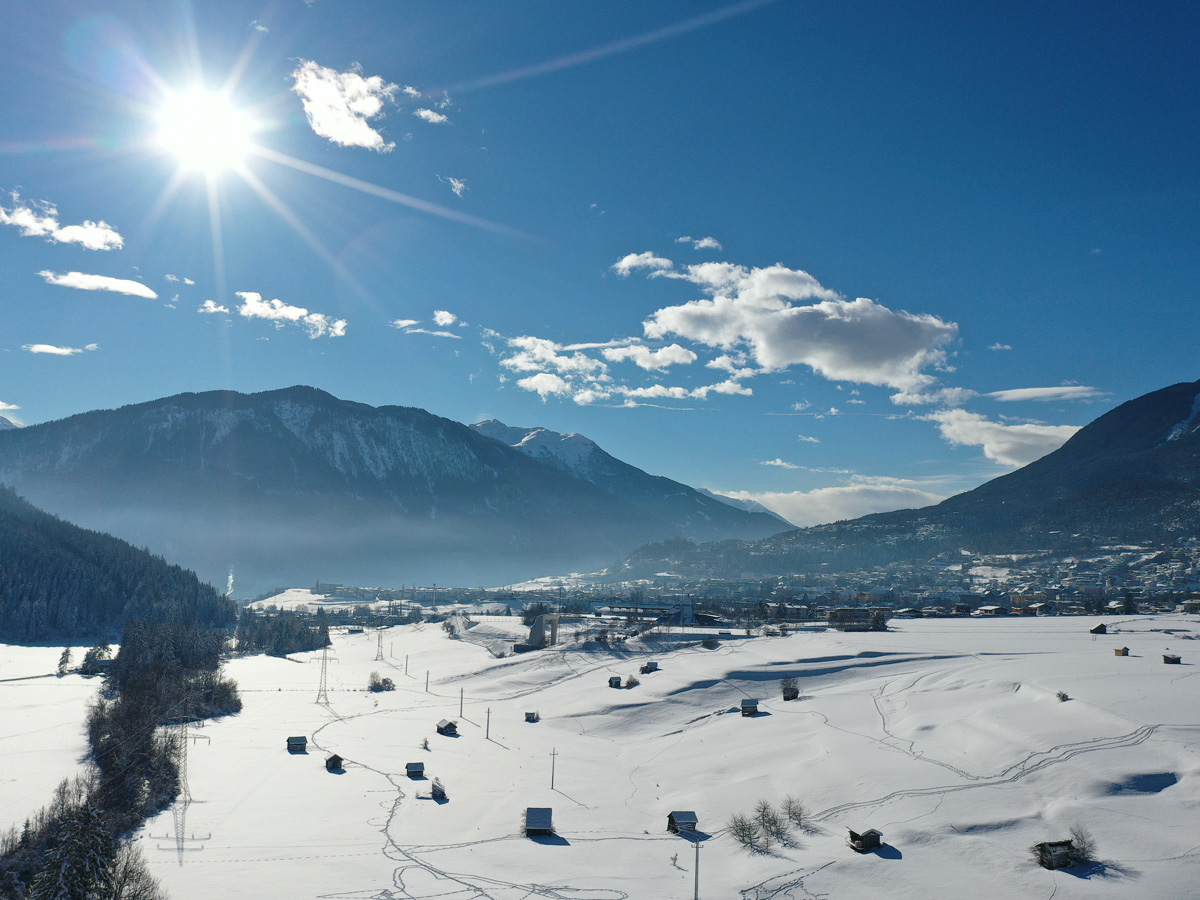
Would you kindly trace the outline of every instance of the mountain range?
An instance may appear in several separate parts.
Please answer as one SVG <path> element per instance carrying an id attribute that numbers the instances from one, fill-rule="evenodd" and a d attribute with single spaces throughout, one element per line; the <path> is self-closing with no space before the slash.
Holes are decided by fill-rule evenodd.
<path id="1" fill-rule="evenodd" d="M 300 386 L 254 394 L 220 391 L 184 394 L 112 410 L 87 412 L 54 422 L 0 431 L 0 481 L 56 515 L 145 546 L 219 584 L 234 578 L 239 593 L 318 580 L 396 586 L 406 583 L 496 584 L 564 570 L 588 570 L 610 564 L 645 542 L 677 537 L 699 540 L 764 537 L 787 526 L 771 515 L 738 509 L 669 479 L 653 477 L 610 456 L 588 439 L 532 429 L 510 429 L 495 421 L 470 427 L 412 407 L 375 407 L 336 398 L 315 388 Z"/>
<path id="2" fill-rule="evenodd" d="M 1087 425 L 1055 451 L 1023 467 L 931 507 L 876 514 L 849 521 L 787 531 L 759 541 L 697 544 L 674 540 L 641 548 L 615 571 L 629 577 L 664 571 L 728 577 L 747 572 L 771 574 L 798 571 L 852 571 L 895 562 L 924 563 L 942 553 L 957 553 L 962 547 L 985 553 L 1013 553 L 1056 549 L 1069 552 L 1109 543 L 1151 543 L 1162 545 L 1200 535 L 1200 381 L 1176 384 L 1126 402 Z"/>

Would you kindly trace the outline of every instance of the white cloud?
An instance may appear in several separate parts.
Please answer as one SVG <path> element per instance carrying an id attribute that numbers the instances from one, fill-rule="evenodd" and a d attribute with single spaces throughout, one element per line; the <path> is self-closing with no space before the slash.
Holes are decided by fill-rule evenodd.
<path id="1" fill-rule="evenodd" d="M 1072 400 L 1082 400 L 1105 396 L 1104 392 L 1100 391 L 1093 387 L 1077 385 L 1067 386 L 1012 389 L 992 392 L 984 395 L 1002 402 Z"/>
<path id="2" fill-rule="evenodd" d="M 714 249 L 719 250 L 723 249 L 722 245 L 714 238 L 710 236 L 696 239 L 690 236 L 682 236 L 676 239 L 675 243 L 691 243 L 694 249 Z"/>
<path id="3" fill-rule="evenodd" d="M 256 20 L 252 20 L 250 24 L 255 30 L 261 33 L 269 33 L 269 28 L 261 24 Z"/>
<path id="4" fill-rule="evenodd" d="M 450 176 L 444 177 L 439 175 L 437 179 L 443 183 L 448 184 L 455 195 L 461 198 L 468 189 L 467 184 L 465 180 Z"/>
<path id="5" fill-rule="evenodd" d="M 453 324 L 457 321 L 457 316 L 445 310 L 434 310 L 433 320 L 436 325 L 443 327 L 449 326 Z"/>
<path id="6" fill-rule="evenodd" d="M 763 370 L 777 370 L 803 363 L 828 379 L 890 386 L 911 392 L 933 381 L 922 369 L 944 363 L 942 346 L 957 336 L 957 326 L 934 316 L 895 311 L 864 297 L 848 302 L 819 284 L 810 274 L 778 265 L 751 269 L 726 263 L 703 263 L 677 273 L 660 268 L 651 275 L 684 279 L 699 285 L 713 296 L 656 311 L 643 325 L 647 337 L 655 338 L 676 335 L 728 350 L 744 346 Z M 793 305 L 793 301 L 819 300 L 810 305 Z"/>
<path id="7" fill-rule="evenodd" d="M 786 469 L 800 469 L 800 466 L 787 462 L 778 457 L 772 460 L 760 461 L 759 464 L 765 466 L 779 467 Z"/>
<path id="8" fill-rule="evenodd" d="M 637 254 L 629 254 L 619 260 L 610 267 L 623 277 L 627 277 L 634 269 L 644 268 L 654 270 L 663 270 L 670 269 L 674 266 L 671 260 L 656 256 L 650 251 Z"/>
<path id="9" fill-rule="evenodd" d="M 932 405 L 936 404 L 951 405 L 958 405 L 978 395 L 975 391 L 964 388 L 949 387 L 931 390 L 903 391 L 891 396 L 891 401 L 898 405 Z"/>
<path id="10" fill-rule="evenodd" d="M 398 319 L 389 323 L 391 327 L 402 329 L 410 328 L 415 325 L 419 324 L 419 320 L 407 319 Z"/>
<path id="11" fill-rule="evenodd" d="M 29 204 L 21 202 L 15 191 L 11 195 L 14 206 L 9 210 L 0 205 L 0 224 L 10 225 L 19 228 L 24 236 L 45 237 L 54 242 L 78 244 L 90 250 L 110 250 L 123 248 L 123 238 L 114 228 L 103 221 L 85 221 L 80 225 L 63 226 L 59 223 L 57 209 L 50 203 Z"/>
<path id="12" fill-rule="evenodd" d="M 578 375 L 595 376 L 607 372 L 607 366 L 602 362 L 577 351 L 572 353 L 563 352 L 565 348 L 550 340 L 528 336 L 521 336 L 507 340 L 508 345 L 518 351 L 501 361 L 501 365 L 514 371 L 523 372 L 534 372 L 554 369 L 561 373 L 572 373 Z"/>
<path id="13" fill-rule="evenodd" d="M 385 152 L 394 149 L 394 143 L 389 143 L 366 121 L 381 114 L 385 101 L 391 100 L 400 86 L 388 83 L 378 76 L 365 77 L 353 70 L 341 73 L 308 60 L 301 60 L 299 65 L 292 73 L 294 83 L 292 90 L 300 96 L 309 123 L 315 133 L 341 146 L 354 146 Z"/>
<path id="14" fill-rule="evenodd" d="M 204 301 L 197 311 L 201 313 L 210 314 L 222 313 L 227 314 L 230 312 L 229 308 L 218 304 L 214 301 L 210 299 Z"/>
<path id="15" fill-rule="evenodd" d="M 421 108 L 413 112 L 413 115 L 431 124 L 444 124 L 450 121 L 446 115 L 427 108 Z"/>
<path id="16" fill-rule="evenodd" d="M 689 364 L 698 358 L 696 353 L 677 344 L 673 344 L 656 350 L 639 344 L 628 346 L 604 349 L 601 354 L 612 363 L 628 359 L 644 370 L 661 370 L 673 365 Z"/>
<path id="17" fill-rule="evenodd" d="M 192 279 L 185 277 L 179 277 L 173 274 L 166 274 L 164 277 L 168 282 L 179 283 L 190 286 L 196 284 Z"/>
<path id="18" fill-rule="evenodd" d="M 423 334 L 435 336 L 444 337 L 461 340 L 463 336 L 451 332 L 418 328 L 407 328 L 404 333 L 411 334 Z"/>
<path id="19" fill-rule="evenodd" d="M 938 503 L 946 497 L 924 489 L 918 483 L 887 479 L 856 478 L 850 485 L 821 488 L 809 491 L 775 492 L 724 491 L 722 495 L 741 500 L 755 500 L 798 527 L 804 527 L 855 518 L 874 513 L 910 508 L 919 508 Z"/>
<path id="20" fill-rule="evenodd" d="M 997 342 L 989 346 L 988 349 L 992 351 L 1007 351 L 1012 349 L 1011 345 L 1001 343 Z"/>
<path id="21" fill-rule="evenodd" d="M 141 282 L 72 271 L 60 275 L 48 270 L 44 270 L 37 273 L 40 277 L 43 277 L 48 284 L 69 287 L 82 290 L 107 291 L 150 299 L 158 299 L 158 294 Z"/>
<path id="22" fill-rule="evenodd" d="M 551 373 L 542 372 L 518 381 L 518 385 L 525 390 L 538 393 L 544 401 L 551 395 L 563 395 L 572 393 L 572 389 L 568 382 L 559 376 Z"/>
<path id="23" fill-rule="evenodd" d="M 62 347 L 45 344 L 25 344 L 21 348 L 34 354 L 44 354 L 62 356 L 71 356 L 83 353 L 85 351 L 80 348 Z M 89 349 L 94 348 L 94 345 L 90 345 Z"/>
<path id="24" fill-rule="evenodd" d="M 243 317 L 264 319 L 275 322 L 278 328 L 290 323 L 297 324 L 307 329 L 310 337 L 314 339 L 322 336 L 337 337 L 344 336 L 346 332 L 346 320 L 334 320 L 321 313 L 310 313 L 307 309 L 289 305 L 277 299 L 264 301 L 259 293 L 251 292 L 235 292 L 243 301 L 237 311 Z"/>
<path id="25" fill-rule="evenodd" d="M 417 98 L 421 96 L 421 91 L 414 87 L 410 86 L 404 86 L 402 89 L 404 93 L 410 97 Z"/>
<path id="26" fill-rule="evenodd" d="M 18 410 L 21 408 L 20 406 L 0 401 L 0 411 L 11 411 Z"/>
<path id="27" fill-rule="evenodd" d="M 797 435 L 797 439 L 802 442 L 811 443 L 815 444 L 820 443 L 820 439 L 814 437 L 801 434 L 802 435 Z"/>
<path id="28" fill-rule="evenodd" d="M 1054 426 L 1038 424 L 1022 424 L 1008 425 L 992 421 L 983 416 L 960 409 L 948 409 L 934 412 L 922 418 L 936 423 L 943 437 L 952 444 L 982 447 L 985 457 L 1007 466 L 1023 466 L 1057 449 L 1080 429 L 1076 426 Z"/>

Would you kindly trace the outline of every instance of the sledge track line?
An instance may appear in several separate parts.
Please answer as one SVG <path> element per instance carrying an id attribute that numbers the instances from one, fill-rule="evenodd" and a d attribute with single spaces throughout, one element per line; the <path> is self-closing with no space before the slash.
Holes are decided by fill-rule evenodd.
<path id="1" fill-rule="evenodd" d="M 1145 742 L 1160 728 L 1200 728 L 1195 725 L 1172 725 L 1165 724 L 1143 726 L 1127 734 L 1072 744 L 1058 745 L 1047 750 L 1031 754 L 1023 760 L 996 776 L 966 776 L 971 783 L 896 791 L 872 800 L 849 803 L 830 807 L 813 815 L 813 821 L 823 821 L 844 812 L 880 805 L 904 797 L 925 796 L 956 792 L 981 787 L 989 787 L 1013 783 L 1052 765 L 1064 762 L 1084 753 L 1133 747 Z"/>

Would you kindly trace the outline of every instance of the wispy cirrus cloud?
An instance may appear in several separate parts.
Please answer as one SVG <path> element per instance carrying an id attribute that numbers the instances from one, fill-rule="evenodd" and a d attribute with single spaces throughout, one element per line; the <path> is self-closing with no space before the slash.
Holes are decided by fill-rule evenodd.
<path id="1" fill-rule="evenodd" d="M 984 416 L 961 409 L 937 410 L 921 418 L 936 423 L 943 438 L 952 444 L 982 447 L 985 457 L 1007 466 L 1023 466 L 1057 449 L 1079 430 L 1078 426 L 1057 426 L 1031 423 L 1007 424 L 990 420 Z"/>
<path id="2" fill-rule="evenodd" d="M 44 344 L 26 344 L 22 346 L 22 349 L 35 354 L 40 354 L 60 356 L 72 356 L 80 354 L 86 351 L 92 351 L 100 349 L 98 344 L 92 343 L 82 348 L 62 347 L 54 345 Z"/>
<path id="3" fill-rule="evenodd" d="M 1002 402 L 1034 401 L 1081 400 L 1092 399 L 1107 396 L 1107 393 L 1090 386 L 1076 385 L 1065 385 L 1054 387 L 1040 387 L 1011 389 L 992 392 L 983 395 Z"/>
<path id="4" fill-rule="evenodd" d="M 295 324 L 305 328 L 308 332 L 310 338 L 315 339 L 323 336 L 340 337 L 345 335 L 347 322 L 342 319 L 333 319 L 323 314 L 312 312 L 305 308 L 293 306 L 277 299 L 266 301 L 257 292 L 235 292 L 242 302 L 237 311 L 242 317 L 263 319 L 274 322 L 277 327 L 281 328 L 288 324 Z"/>
<path id="5" fill-rule="evenodd" d="M 448 185 L 455 195 L 461 198 L 468 189 L 467 182 L 463 179 L 450 176 L 445 177 L 438 175 L 438 180 Z"/>
<path id="6" fill-rule="evenodd" d="M 60 274 L 47 270 L 36 273 L 49 284 L 82 290 L 111 292 L 151 299 L 158 299 L 158 294 L 141 282 L 73 271 Z"/>
<path id="7" fill-rule="evenodd" d="M 181 283 L 188 286 L 192 286 L 196 283 L 191 278 L 177 276 L 169 273 L 164 276 L 166 281 L 174 283 Z"/>
<path id="8" fill-rule="evenodd" d="M 802 468 L 794 463 L 787 462 L 778 457 L 777 458 L 770 460 L 759 461 L 759 465 L 794 470 Z"/>
<path id="9" fill-rule="evenodd" d="M 0 224 L 8 225 L 19 228 L 23 236 L 44 237 L 53 242 L 76 244 L 91 250 L 114 250 L 123 247 L 123 239 L 117 230 L 103 221 L 85 221 L 81 224 L 64 226 L 60 224 L 56 207 L 52 204 L 44 202 L 36 203 L 22 202 L 18 194 L 14 191 L 10 194 L 13 204 L 10 208 L 0 207 Z"/>
<path id="10" fill-rule="evenodd" d="M 368 121 L 381 115 L 386 102 L 391 101 L 400 86 L 386 82 L 381 76 L 364 77 L 356 67 L 344 72 L 321 66 L 312 60 L 302 60 L 292 73 L 294 91 L 300 98 L 310 126 L 315 133 L 340 146 L 361 147 L 385 153 L 394 149 L 394 142 L 386 142 L 383 137 Z"/>
<path id="11" fill-rule="evenodd" d="M 409 319 L 398 319 L 388 323 L 391 327 L 399 329 L 406 329 L 419 324 L 419 320 Z"/>

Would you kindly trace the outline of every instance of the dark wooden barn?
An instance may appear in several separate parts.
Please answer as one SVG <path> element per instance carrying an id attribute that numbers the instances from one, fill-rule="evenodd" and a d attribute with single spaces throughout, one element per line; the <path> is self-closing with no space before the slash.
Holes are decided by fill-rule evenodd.
<path id="1" fill-rule="evenodd" d="M 668 816 L 667 826 L 668 830 L 675 833 L 696 831 L 698 827 L 698 819 L 696 813 L 692 811 L 672 811 Z"/>
<path id="2" fill-rule="evenodd" d="M 882 844 L 882 833 L 875 829 L 870 829 L 862 833 L 849 830 L 849 843 L 852 849 L 860 853 L 864 853 L 874 849 L 878 849 Z"/>
<path id="3" fill-rule="evenodd" d="M 526 809 L 524 831 L 526 836 L 549 835 L 554 833 L 552 818 L 552 808 L 537 808 L 531 807 Z"/>
<path id="4" fill-rule="evenodd" d="M 746 698 L 741 700 L 741 716 L 753 716 L 758 714 L 758 700 Z"/>
<path id="5" fill-rule="evenodd" d="M 456 722 L 443 719 L 437 723 L 436 728 L 437 733 L 444 735 L 457 735 L 457 727 Z"/>
<path id="6" fill-rule="evenodd" d="M 286 739 L 286 745 L 288 752 L 295 753 L 302 753 L 306 752 L 307 740 L 306 736 L 291 736 Z"/>
<path id="7" fill-rule="evenodd" d="M 326 770 L 332 772 L 341 771 L 343 768 L 343 759 L 340 755 L 334 754 L 326 759 L 325 764 Z"/>

